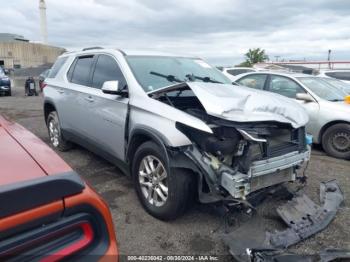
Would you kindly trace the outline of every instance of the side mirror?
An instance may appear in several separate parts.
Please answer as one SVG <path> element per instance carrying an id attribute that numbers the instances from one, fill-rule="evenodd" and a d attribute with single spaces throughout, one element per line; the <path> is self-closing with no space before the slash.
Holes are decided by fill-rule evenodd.
<path id="1" fill-rule="evenodd" d="M 105 81 L 102 86 L 101 91 L 102 89 L 103 93 L 110 94 L 118 94 L 119 90 L 119 81 Z"/>
<path id="2" fill-rule="evenodd" d="M 307 93 L 297 93 L 296 95 L 296 99 L 299 100 L 301 100 L 307 102 L 313 102 L 315 101 L 311 95 Z"/>
<path id="3" fill-rule="evenodd" d="M 119 85 L 119 81 L 105 81 L 101 89 L 103 93 L 107 94 L 118 95 L 125 97 L 126 97 L 128 93 L 124 88 Z"/>

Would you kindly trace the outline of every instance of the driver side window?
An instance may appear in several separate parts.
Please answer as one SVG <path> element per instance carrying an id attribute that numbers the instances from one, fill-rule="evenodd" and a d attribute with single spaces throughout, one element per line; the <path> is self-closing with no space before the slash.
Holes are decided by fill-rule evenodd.
<path id="1" fill-rule="evenodd" d="M 296 98 L 296 94 L 299 93 L 306 93 L 305 91 L 299 84 L 292 80 L 288 78 L 283 76 L 271 75 L 271 77 L 268 86 L 268 91 L 280 94 L 281 95 L 291 98 Z"/>
<path id="2" fill-rule="evenodd" d="M 110 56 L 106 55 L 99 55 L 93 75 L 92 82 L 92 86 L 95 88 L 101 89 L 104 82 L 109 81 L 115 81 L 115 80 L 119 81 L 119 86 L 124 88 L 126 85 L 126 81 L 115 59 Z"/>

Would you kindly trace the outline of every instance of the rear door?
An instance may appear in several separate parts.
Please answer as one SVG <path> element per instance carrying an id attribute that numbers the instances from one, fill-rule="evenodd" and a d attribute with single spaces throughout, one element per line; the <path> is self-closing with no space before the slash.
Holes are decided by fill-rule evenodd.
<path id="1" fill-rule="evenodd" d="M 71 133 L 76 136 L 85 139 L 89 137 L 87 130 L 91 124 L 88 113 L 86 115 L 87 105 L 88 90 L 91 89 L 91 79 L 92 67 L 95 60 L 95 55 L 84 55 L 76 58 L 72 64 L 67 74 L 67 78 L 69 83 L 69 88 L 66 90 L 64 90 L 65 102 L 66 100 L 65 106 L 59 111 L 64 111 L 64 119 L 62 120 L 66 122 L 67 131 Z"/>
<path id="2" fill-rule="evenodd" d="M 92 74 L 91 88 L 86 89 L 84 102 L 87 110 L 84 113 L 89 123 L 85 130 L 95 143 L 96 142 L 99 150 L 121 160 L 124 160 L 124 152 L 125 130 L 128 108 L 129 98 L 116 95 L 107 94 L 103 93 L 101 89 L 104 82 L 109 81 L 117 80 L 120 86 L 126 89 L 127 85 L 125 78 L 117 61 L 114 57 L 106 54 L 101 54 L 96 57 Z"/>

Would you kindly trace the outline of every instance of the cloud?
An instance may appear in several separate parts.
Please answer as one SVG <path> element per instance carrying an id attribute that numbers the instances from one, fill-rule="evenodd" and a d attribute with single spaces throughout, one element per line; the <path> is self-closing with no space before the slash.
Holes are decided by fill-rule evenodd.
<path id="1" fill-rule="evenodd" d="M 272 60 L 276 55 L 286 59 L 326 59 L 328 49 L 332 49 L 335 59 L 350 59 L 350 37 L 349 18 L 350 5 L 348 1 L 300 0 L 289 1 L 283 0 L 276 1 L 226 0 L 213 0 L 209 1 L 197 0 L 170 0 L 166 1 L 150 0 L 130 0 L 126 1 L 112 0 L 47 0 L 47 11 L 49 40 L 50 44 L 61 46 L 71 49 L 78 49 L 88 46 L 100 46 L 139 49 L 157 49 L 163 51 L 186 53 L 203 57 L 216 64 L 232 64 L 242 61 L 244 53 L 250 48 L 259 47 L 266 49 Z M 12 0 L 2 4 L 0 23 L 4 32 L 22 34 L 27 38 L 35 41 L 40 40 L 38 1 L 30 0 Z"/>

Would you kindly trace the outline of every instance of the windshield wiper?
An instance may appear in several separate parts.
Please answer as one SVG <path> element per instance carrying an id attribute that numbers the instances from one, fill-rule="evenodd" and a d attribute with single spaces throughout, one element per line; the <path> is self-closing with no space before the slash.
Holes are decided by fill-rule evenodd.
<path id="1" fill-rule="evenodd" d="M 186 76 L 190 81 L 194 81 L 196 79 L 200 80 L 204 82 L 208 82 L 215 83 L 223 84 L 223 83 L 214 79 L 210 79 L 212 78 L 205 76 L 207 77 L 203 77 L 197 76 L 193 74 L 187 74 Z"/>
<path id="2" fill-rule="evenodd" d="M 184 82 L 184 81 L 177 78 L 176 76 L 172 75 L 167 75 L 152 71 L 151 70 L 150 74 L 161 77 L 166 79 L 170 82 L 176 82 L 180 83 Z"/>

